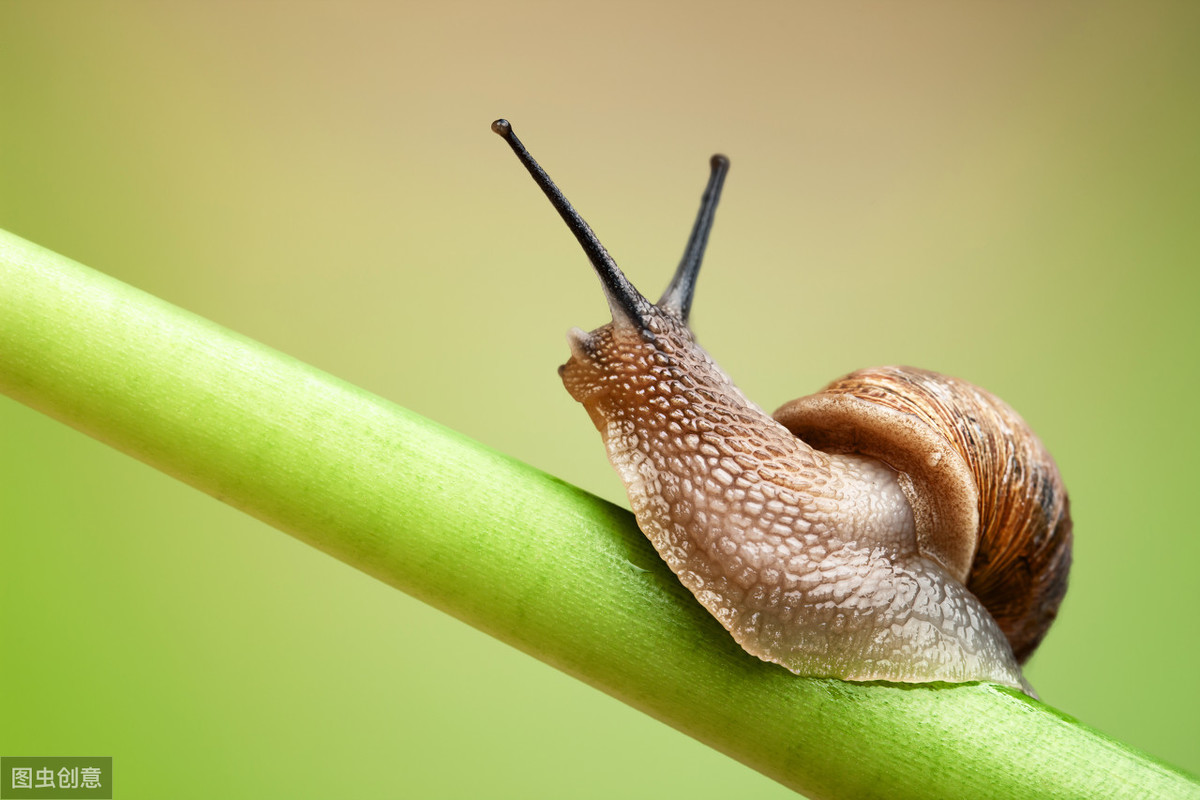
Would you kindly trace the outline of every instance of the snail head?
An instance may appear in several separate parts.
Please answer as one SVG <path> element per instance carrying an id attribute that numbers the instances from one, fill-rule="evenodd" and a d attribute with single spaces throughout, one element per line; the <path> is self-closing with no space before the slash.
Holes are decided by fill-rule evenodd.
<path id="1" fill-rule="evenodd" d="M 584 404 L 597 427 L 603 430 L 604 421 L 620 416 L 620 409 L 630 405 L 627 395 L 644 393 L 666 373 L 716 370 L 718 383 L 728 383 L 719 367 L 697 347 L 688 323 L 698 275 L 730 160 L 719 153 L 710 159 L 710 176 L 683 255 L 670 282 L 657 303 L 652 303 L 629 281 L 587 223 L 519 140 L 507 119 L 493 122 L 492 130 L 504 138 L 581 245 L 600 280 L 613 320 L 589 333 L 575 327 L 567 334 L 572 356 L 558 371 L 572 397 Z"/>

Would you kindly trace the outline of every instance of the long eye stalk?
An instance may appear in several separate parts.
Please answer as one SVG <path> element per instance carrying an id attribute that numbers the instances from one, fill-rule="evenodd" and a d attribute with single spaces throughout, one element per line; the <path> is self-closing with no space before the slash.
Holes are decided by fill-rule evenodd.
<path id="1" fill-rule="evenodd" d="M 673 311 L 686 323 L 689 317 L 699 271 L 710 233 L 726 175 L 731 163 L 725 155 L 717 154 L 710 159 L 711 173 L 684 254 L 670 283 L 657 304 L 660 308 Z"/>
<path id="2" fill-rule="evenodd" d="M 492 123 L 492 130 L 506 141 L 565 222 L 583 248 L 601 281 L 615 321 L 621 318 L 641 328 L 646 328 L 646 314 L 651 305 L 629 281 L 586 222 L 573 207 L 546 172 L 531 155 L 518 138 L 507 120 L 499 119 Z"/>

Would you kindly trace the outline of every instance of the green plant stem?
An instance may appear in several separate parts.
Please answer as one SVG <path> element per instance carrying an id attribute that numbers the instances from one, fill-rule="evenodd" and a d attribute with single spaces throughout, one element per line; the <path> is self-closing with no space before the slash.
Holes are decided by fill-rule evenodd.
<path id="1" fill-rule="evenodd" d="M 745 655 L 663 566 L 627 512 L 318 370 L 0 230 L 0 390 L 156 467 L 575 676 L 812 797 L 1200 797 L 1195 780 L 1018 693 L 989 685 L 903 687 L 801 678 Z"/>

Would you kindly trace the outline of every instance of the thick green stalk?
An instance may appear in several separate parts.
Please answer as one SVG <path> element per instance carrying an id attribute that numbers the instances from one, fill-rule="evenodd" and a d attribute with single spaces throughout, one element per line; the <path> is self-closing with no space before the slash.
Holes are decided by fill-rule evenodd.
<path id="1" fill-rule="evenodd" d="M 665 569 L 625 511 L 328 375 L 0 230 L 0 390 L 193 485 L 601 689 L 804 793 L 817 797 L 1200 797 L 1200 783 L 1019 694 L 989 685 L 897 687 L 800 678 L 744 654 Z"/>

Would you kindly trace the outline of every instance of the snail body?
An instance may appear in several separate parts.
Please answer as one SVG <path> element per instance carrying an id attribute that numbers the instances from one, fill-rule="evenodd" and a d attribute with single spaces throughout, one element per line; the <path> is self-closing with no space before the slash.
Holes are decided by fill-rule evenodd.
<path id="1" fill-rule="evenodd" d="M 710 179 L 683 259 L 661 300 L 652 304 L 636 290 L 503 119 L 492 126 L 509 143 L 580 241 L 599 275 L 614 320 L 590 333 L 574 328 L 568 336 L 572 357 L 559 371 L 567 391 L 586 408 L 626 489 L 638 524 L 669 567 L 747 652 L 800 674 L 861 681 L 930 682 L 990 681 L 1031 691 L 1019 668 L 1043 637 L 1065 590 L 1072 535 L 1066 494 L 1053 461 L 1022 419 L 1003 402 L 966 382 L 903 366 L 861 370 L 780 408 L 773 417 L 745 397 L 697 342 L 688 322 L 695 281 L 729 161 L 714 155 Z"/>

